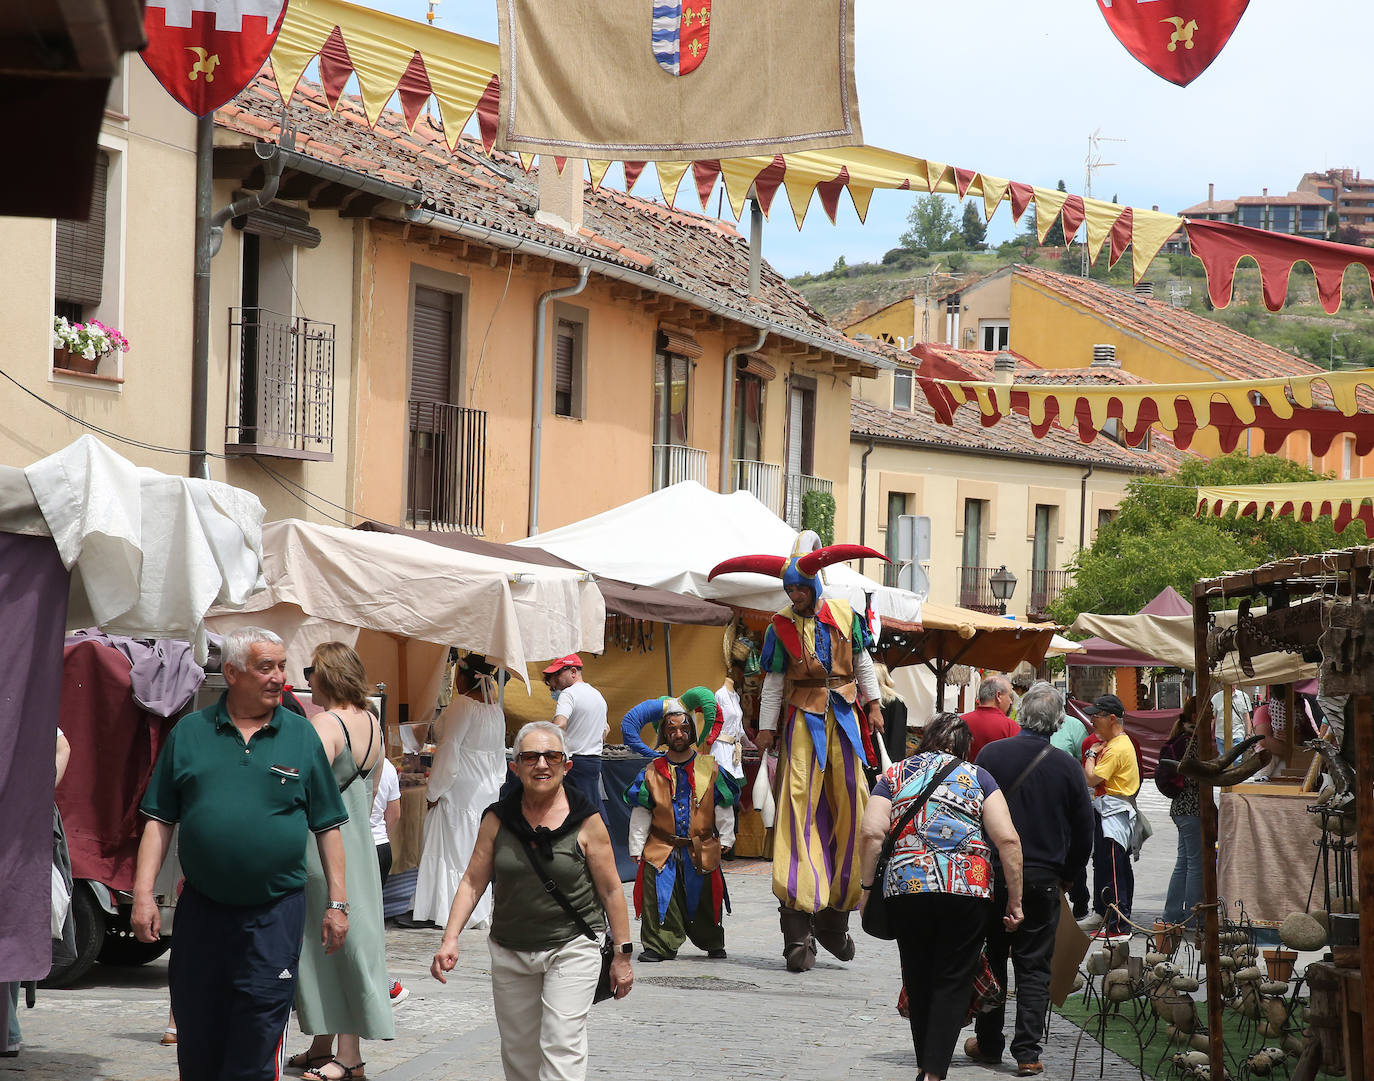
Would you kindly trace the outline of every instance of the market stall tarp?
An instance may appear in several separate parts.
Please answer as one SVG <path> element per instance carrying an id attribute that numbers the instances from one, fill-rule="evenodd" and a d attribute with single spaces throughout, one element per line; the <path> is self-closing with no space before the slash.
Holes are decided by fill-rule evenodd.
<path id="1" fill-rule="evenodd" d="M 1230 904 L 1244 900 L 1247 915 L 1260 924 L 1277 925 L 1292 913 L 1308 911 L 1308 896 L 1319 856 L 1320 819 L 1306 810 L 1315 795 L 1261 792 L 1254 786 L 1241 791 L 1218 792 L 1217 895 Z M 1317 871 L 1313 908 L 1324 908 L 1321 873 Z M 1352 853 L 1352 858 L 1358 868 L 1358 853 Z M 1358 889 L 1358 871 L 1353 877 Z M 1331 865 L 1334 883 L 1335 861 Z"/>
<path id="2" fill-rule="evenodd" d="M 1024 661 L 1038 666 L 1045 658 L 1059 625 L 1048 623 L 1021 623 L 1002 616 L 927 601 L 921 605 L 920 631 L 895 636 L 892 647 L 883 651 L 889 667 L 922 662 L 938 662 L 944 665 L 960 664 L 1007 673 Z"/>
<path id="3" fill-rule="evenodd" d="M 698 598 L 597 575 L 597 585 L 604 599 L 607 613 L 627 618 L 666 623 L 725 626 L 734 614 L 727 606 Z M 445 531 L 408 530 L 373 522 L 365 522 L 356 527 L 361 530 L 403 535 L 457 550 L 503 559 L 576 570 L 585 570 L 538 547 L 531 546 L 517 547 L 479 539 L 464 533 Z"/>
<path id="4" fill-rule="evenodd" d="M 1095 636 L 1082 640 L 1083 651 L 1068 658 L 1067 663 L 1074 666 L 1117 667 L 1168 667 L 1171 663 L 1114 641 Z M 1160 593 L 1142 608 L 1138 615 L 1167 616 L 1185 616 L 1191 619 L 1192 608 L 1188 601 L 1171 586 L 1166 586 Z"/>
<path id="5" fill-rule="evenodd" d="M 686 480 L 597 515 L 514 543 L 516 547 L 540 547 L 596 574 L 769 613 L 786 603 L 780 580 L 757 574 L 728 574 L 708 582 L 709 571 L 719 562 L 735 556 L 756 553 L 790 554 L 798 533 L 749 493 L 716 494 L 696 482 Z M 824 570 L 828 594 L 846 599 L 863 612 L 866 592 L 873 594 L 873 610 L 880 616 L 915 624 L 921 620 L 921 598 L 909 591 L 885 587 L 842 564 Z"/>
<path id="6" fill-rule="evenodd" d="M 1336 531 L 1341 532 L 1357 519 L 1364 524 L 1367 535 L 1374 535 L 1374 478 L 1357 478 L 1342 480 L 1317 480 L 1305 482 L 1227 486 L 1202 486 L 1197 489 L 1198 515 L 1221 517 L 1234 509 L 1239 517 L 1254 516 L 1259 519 L 1288 516 L 1309 523 L 1319 516 L 1331 516 Z"/>
<path id="7" fill-rule="evenodd" d="M 408 537 L 323 526 L 292 519 L 270 523 L 263 531 L 264 571 L 268 586 L 239 613 L 215 614 L 215 627 L 253 622 L 285 630 L 293 669 L 317 642 L 370 630 L 396 639 L 471 649 L 525 679 L 526 663 L 562 656 L 578 650 L 600 651 L 604 641 L 605 605 L 592 578 L 581 572 L 463 553 Z"/>

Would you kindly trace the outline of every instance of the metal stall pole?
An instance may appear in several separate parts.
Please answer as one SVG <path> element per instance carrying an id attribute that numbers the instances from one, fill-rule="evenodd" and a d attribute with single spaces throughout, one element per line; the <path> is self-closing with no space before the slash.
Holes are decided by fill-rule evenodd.
<path id="1" fill-rule="evenodd" d="M 668 695 L 673 697 L 673 681 L 671 647 L 670 623 L 664 622 L 664 647 L 667 689 Z"/>
<path id="2" fill-rule="evenodd" d="M 1213 787 L 1202 783 L 1199 787 L 1202 849 L 1204 932 L 1203 953 L 1206 975 L 1210 1067 L 1216 1077 L 1222 1076 L 1225 1060 L 1219 940 L 1219 921 L 1216 849 L 1218 831 L 1217 810 Z M 1194 650 L 1198 713 L 1194 739 L 1200 757 L 1212 758 L 1217 755 L 1209 695 L 1210 687 L 1207 642 L 1209 604 L 1203 583 L 1196 583 L 1193 590 Z"/>

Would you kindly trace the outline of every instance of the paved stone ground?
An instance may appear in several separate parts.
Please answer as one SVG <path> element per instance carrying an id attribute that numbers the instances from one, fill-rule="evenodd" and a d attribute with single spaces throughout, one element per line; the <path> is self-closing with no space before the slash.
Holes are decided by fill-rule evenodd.
<path id="1" fill-rule="evenodd" d="M 674 963 L 635 965 L 636 987 L 628 999 L 596 1006 L 589 1027 L 591 1079 L 646 1075 L 681 1077 L 703 1067 L 727 1078 L 785 1078 L 791 1081 L 906 1081 L 916 1075 L 909 1030 L 894 1009 L 900 983 L 895 945 L 857 935 L 857 957 L 846 966 L 825 955 L 808 974 L 790 974 L 783 968 L 776 910 L 766 863 L 740 860 L 726 865 L 734 912 L 726 919 L 728 961 L 708 961 L 689 945 Z M 177 1081 L 174 1051 L 157 1043 L 167 1014 L 166 958 L 139 969 L 112 969 L 97 965 L 78 987 L 61 991 L 40 990 L 36 1009 L 20 1011 L 25 1044 L 19 1058 L 0 1060 L 0 1081 Z M 389 968 L 412 992 L 396 1013 L 398 1039 L 363 1045 L 371 1081 L 500 1081 L 502 1073 L 491 1001 L 485 931 L 465 931 L 459 965 L 445 987 L 426 974 L 440 931 L 391 928 L 388 933 Z M 1137 869 L 1137 917 L 1147 926 L 1161 910 L 1176 845 L 1165 802 L 1147 791 L 1141 800 L 1157 831 Z M 1048 1076 L 1069 1078 L 1078 1029 L 1055 1016 L 1044 1055 Z M 950 1076 L 958 1081 L 987 1081 L 1014 1073 L 1009 1061 L 999 1068 L 977 1067 L 957 1052 Z M 1078 1077 L 1097 1077 L 1097 1045 L 1083 1038 Z M 1137 1075 L 1135 1069 L 1108 1053 L 1103 1076 L 1124 1079 Z M 291 1050 L 306 1047 L 307 1039 L 293 1033 Z"/>

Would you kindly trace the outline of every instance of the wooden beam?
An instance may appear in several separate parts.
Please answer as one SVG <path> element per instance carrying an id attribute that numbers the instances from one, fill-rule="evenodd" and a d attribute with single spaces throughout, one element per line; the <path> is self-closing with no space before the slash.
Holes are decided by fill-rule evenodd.
<path id="1" fill-rule="evenodd" d="M 285 201 L 294 201 L 306 199 L 319 182 L 317 178 L 309 174 L 287 169 L 279 185 L 275 198 Z"/>

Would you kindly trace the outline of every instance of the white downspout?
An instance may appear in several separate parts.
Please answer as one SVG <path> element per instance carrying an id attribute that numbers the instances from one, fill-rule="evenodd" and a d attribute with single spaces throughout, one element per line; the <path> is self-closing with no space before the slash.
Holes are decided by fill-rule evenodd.
<path id="1" fill-rule="evenodd" d="M 533 379 L 528 525 L 528 536 L 535 536 L 539 531 L 539 515 L 543 385 L 545 365 L 547 307 L 550 301 L 581 293 L 588 282 L 589 268 L 584 266 L 580 268 L 578 282 L 571 286 L 547 291 L 540 295 L 536 304 Z"/>

